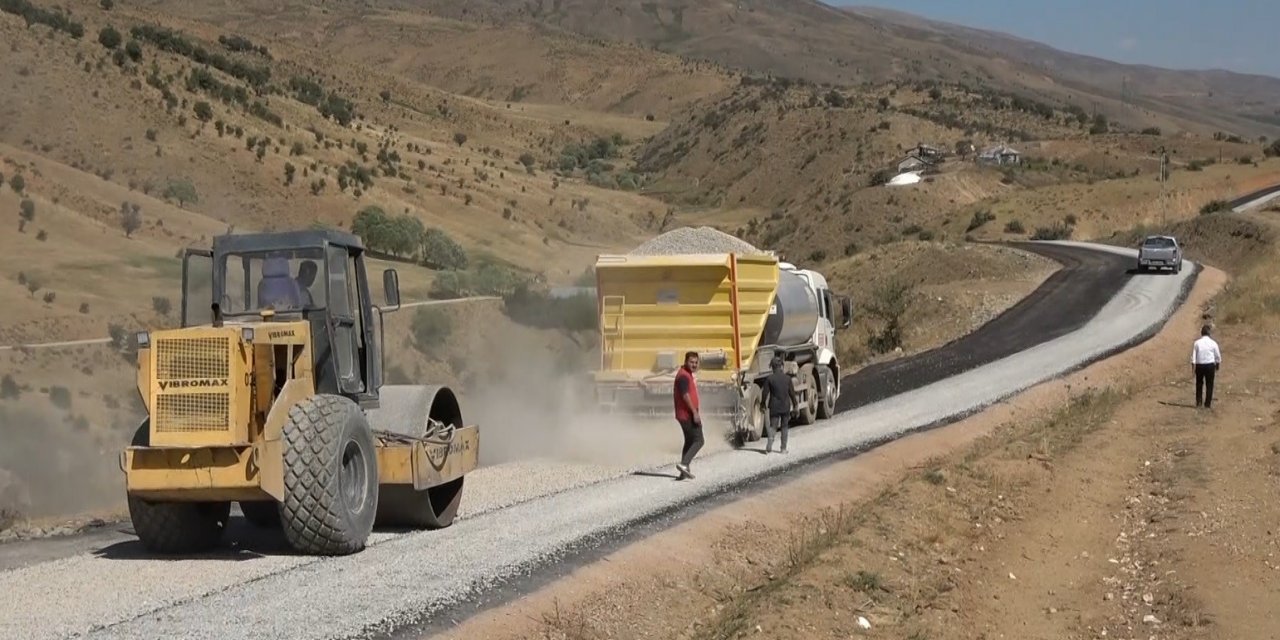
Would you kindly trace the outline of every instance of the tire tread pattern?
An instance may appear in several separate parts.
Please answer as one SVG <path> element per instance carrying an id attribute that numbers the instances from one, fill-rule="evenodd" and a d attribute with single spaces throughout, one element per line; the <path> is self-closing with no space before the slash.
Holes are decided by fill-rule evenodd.
<path id="1" fill-rule="evenodd" d="M 344 513 L 345 507 L 340 494 L 340 459 L 346 423 L 354 419 L 360 420 L 367 434 L 368 429 L 361 411 L 355 403 L 343 397 L 328 395 L 317 395 L 300 402 L 291 409 L 282 433 L 285 442 L 284 479 L 285 497 L 281 507 L 281 521 L 287 539 L 294 548 L 303 553 L 323 555 L 344 555 L 364 549 L 369 530 L 353 530 Z M 376 486 L 376 457 L 372 482 Z M 374 495 L 375 504 L 368 507 L 376 509 L 376 488 Z"/>

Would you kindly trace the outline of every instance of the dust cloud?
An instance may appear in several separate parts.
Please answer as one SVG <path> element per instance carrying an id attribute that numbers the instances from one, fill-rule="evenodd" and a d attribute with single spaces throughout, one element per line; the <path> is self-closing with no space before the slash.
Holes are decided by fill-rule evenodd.
<path id="1" fill-rule="evenodd" d="M 660 415 L 653 418 L 607 414 L 596 409 L 591 378 L 597 352 L 590 346 L 566 339 L 555 346 L 509 335 L 504 341 L 503 356 L 480 365 L 482 369 L 473 384 L 467 385 L 462 398 L 464 421 L 481 426 L 481 463 L 487 465 L 537 458 L 587 464 L 630 467 L 667 456 L 678 455 L 682 442 L 680 430 L 670 416 Z"/>
<path id="2" fill-rule="evenodd" d="M 87 429 L 29 406 L 0 407 L 0 500 L 0 512 L 7 513 L 9 522 L 22 518 L 69 517 L 107 509 L 124 508 L 123 476 L 118 467 L 118 453 L 126 443 L 124 435 L 99 436 L 92 427 Z"/>

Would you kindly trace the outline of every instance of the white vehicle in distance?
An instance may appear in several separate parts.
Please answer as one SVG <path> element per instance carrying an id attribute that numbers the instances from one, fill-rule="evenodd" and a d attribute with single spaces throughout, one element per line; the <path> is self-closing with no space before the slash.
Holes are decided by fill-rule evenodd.
<path id="1" fill-rule="evenodd" d="M 1155 235 L 1145 237 L 1139 249 L 1137 268 L 1139 273 L 1144 273 L 1153 268 L 1158 269 L 1169 269 L 1176 273 L 1180 272 L 1183 260 L 1182 249 L 1174 236 Z"/>

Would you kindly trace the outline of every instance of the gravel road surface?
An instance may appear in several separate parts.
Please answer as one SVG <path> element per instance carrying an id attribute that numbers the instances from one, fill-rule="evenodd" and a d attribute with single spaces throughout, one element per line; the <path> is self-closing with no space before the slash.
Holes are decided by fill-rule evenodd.
<path id="1" fill-rule="evenodd" d="M 34 547 L 15 557 L 0 545 L 0 591 L 9 595 L 0 605 L 0 638 L 92 638 L 340 638 L 412 633 L 494 600 L 497 587 L 573 565 L 575 556 L 643 524 L 678 515 L 682 507 L 741 488 L 753 481 L 857 450 L 968 413 L 1134 343 L 1159 329 L 1191 284 L 1197 269 L 1186 268 L 1181 274 L 1126 277 L 1132 250 L 1054 242 L 1041 250 L 1080 256 L 1080 265 L 1089 264 L 1093 254 L 1116 256 L 1115 267 L 1078 268 L 1075 277 L 1065 277 L 1019 313 L 1044 314 L 1049 340 L 1036 340 L 1036 326 L 1007 313 L 996 321 L 1019 330 L 999 335 L 1028 347 L 995 361 L 940 351 L 936 363 L 920 358 L 917 372 L 890 384 L 890 396 L 868 401 L 829 420 L 793 431 L 791 456 L 762 456 L 751 451 L 711 451 L 696 462 L 697 481 L 676 483 L 660 476 L 670 470 L 656 462 L 641 475 L 631 469 L 543 462 L 512 463 L 481 469 L 468 476 L 464 513 L 449 530 L 405 534 L 377 532 L 368 550 L 354 556 L 330 559 L 293 556 L 271 534 L 230 533 L 239 545 L 219 554 L 177 561 L 147 557 L 130 537 L 98 534 L 99 543 L 55 559 L 35 556 Z M 1077 307 L 1082 318 L 1072 331 L 1072 321 L 1049 322 Z M 1091 292 L 1119 281 L 1108 297 Z M 968 349 L 991 348 L 989 340 L 970 342 Z"/>

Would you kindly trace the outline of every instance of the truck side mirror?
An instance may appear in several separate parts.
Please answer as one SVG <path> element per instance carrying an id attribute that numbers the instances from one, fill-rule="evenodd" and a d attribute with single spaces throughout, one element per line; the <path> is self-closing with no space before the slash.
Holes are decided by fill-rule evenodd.
<path id="1" fill-rule="evenodd" d="M 851 326 L 852 318 L 852 300 L 847 296 L 842 296 L 840 299 L 840 303 L 842 315 L 842 319 L 840 327 L 842 329 L 846 329 Z"/>
<path id="2" fill-rule="evenodd" d="M 401 304 L 398 282 L 398 273 L 393 269 L 386 269 L 383 273 L 383 280 L 385 300 L 385 306 L 384 311 L 395 311 L 399 309 Z"/>

